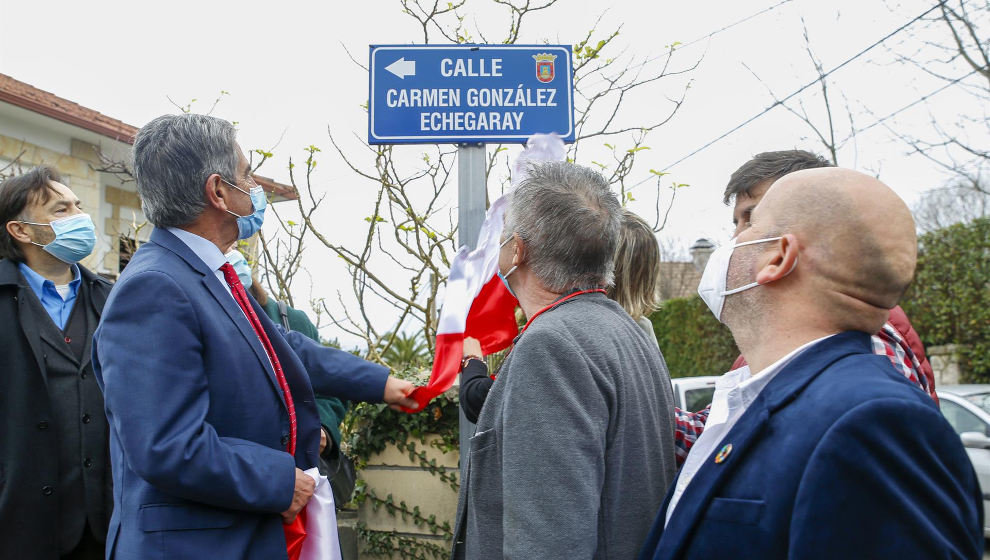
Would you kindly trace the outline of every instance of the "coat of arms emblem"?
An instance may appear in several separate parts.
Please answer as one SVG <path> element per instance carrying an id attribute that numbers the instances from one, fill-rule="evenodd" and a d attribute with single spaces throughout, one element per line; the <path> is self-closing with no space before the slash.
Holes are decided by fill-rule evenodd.
<path id="1" fill-rule="evenodd" d="M 539 81 L 543 83 L 547 83 L 552 82 L 555 76 L 554 62 L 558 55 L 556 55 L 545 53 L 537 54 L 532 56 L 536 62 L 536 76 Z"/>

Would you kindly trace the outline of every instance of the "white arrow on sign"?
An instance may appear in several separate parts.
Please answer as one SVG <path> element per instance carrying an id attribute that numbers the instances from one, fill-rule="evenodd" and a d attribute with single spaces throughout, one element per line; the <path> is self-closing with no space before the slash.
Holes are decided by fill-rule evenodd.
<path id="1" fill-rule="evenodd" d="M 384 69 L 392 73 L 401 79 L 407 76 L 414 76 L 416 71 L 415 68 L 415 61 L 411 60 L 407 61 L 402 57 Z"/>

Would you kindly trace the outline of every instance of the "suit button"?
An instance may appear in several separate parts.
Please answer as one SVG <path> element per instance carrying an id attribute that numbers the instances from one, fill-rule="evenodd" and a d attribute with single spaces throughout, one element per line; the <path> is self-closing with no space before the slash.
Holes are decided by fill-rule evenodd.
<path id="1" fill-rule="evenodd" d="M 280 441 L 283 446 L 287 446 L 290 440 L 290 439 L 289 435 L 283 435 Z"/>
<path id="2" fill-rule="evenodd" d="M 84 468 L 91 468 L 93 464 L 93 463 L 92 459 L 88 458 L 86 458 L 83 463 Z"/>
<path id="3" fill-rule="evenodd" d="M 81 379 L 86 379 L 88 375 L 87 374 L 84 370 L 80 375 Z"/>
<path id="4" fill-rule="evenodd" d="M 48 429 L 49 425 L 50 424 L 46 421 L 42 421 L 37 424 L 37 428 L 40 430 L 44 430 Z"/>
<path id="5" fill-rule="evenodd" d="M 82 422 L 85 424 L 86 424 L 90 423 L 91 419 L 91 418 L 88 414 L 84 414 L 82 418 Z"/>
<path id="6" fill-rule="evenodd" d="M 42 491 L 43 495 L 47 496 L 51 496 L 54 492 L 54 488 L 51 486 L 47 486 L 47 485 L 42 488 Z"/>

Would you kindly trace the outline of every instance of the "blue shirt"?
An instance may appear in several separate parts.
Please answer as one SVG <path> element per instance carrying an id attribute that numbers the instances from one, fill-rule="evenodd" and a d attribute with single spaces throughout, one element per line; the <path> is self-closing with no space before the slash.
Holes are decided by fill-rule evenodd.
<path id="1" fill-rule="evenodd" d="M 18 265 L 19 269 L 51 318 L 60 330 L 64 330 L 66 324 L 69 318 L 78 294 L 78 289 L 81 282 L 81 275 L 77 265 L 71 265 L 75 277 L 69 284 L 69 290 L 64 299 L 57 291 L 53 282 L 45 278 L 34 271 L 21 261 Z"/>

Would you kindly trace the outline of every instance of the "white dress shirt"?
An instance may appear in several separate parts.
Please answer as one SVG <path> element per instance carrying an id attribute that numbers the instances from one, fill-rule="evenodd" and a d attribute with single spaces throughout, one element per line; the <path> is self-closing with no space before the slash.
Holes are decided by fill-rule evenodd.
<path id="1" fill-rule="evenodd" d="M 751 375 L 748 365 L 731 371 L 725 374 L 716 381 L 711 408 L 704 430 L 695 442 L 686 459 L 676 483 L 675 489 L 666 512 L 665 526 L 669 523 L 673 513 L 681 497 L 693 478 L 722 442 L 724 438 L 760 393 L 781 370 L 806 349 L 832 335 L 829 335 L 809 342 L 799 347 L 758 373 Z"/>

